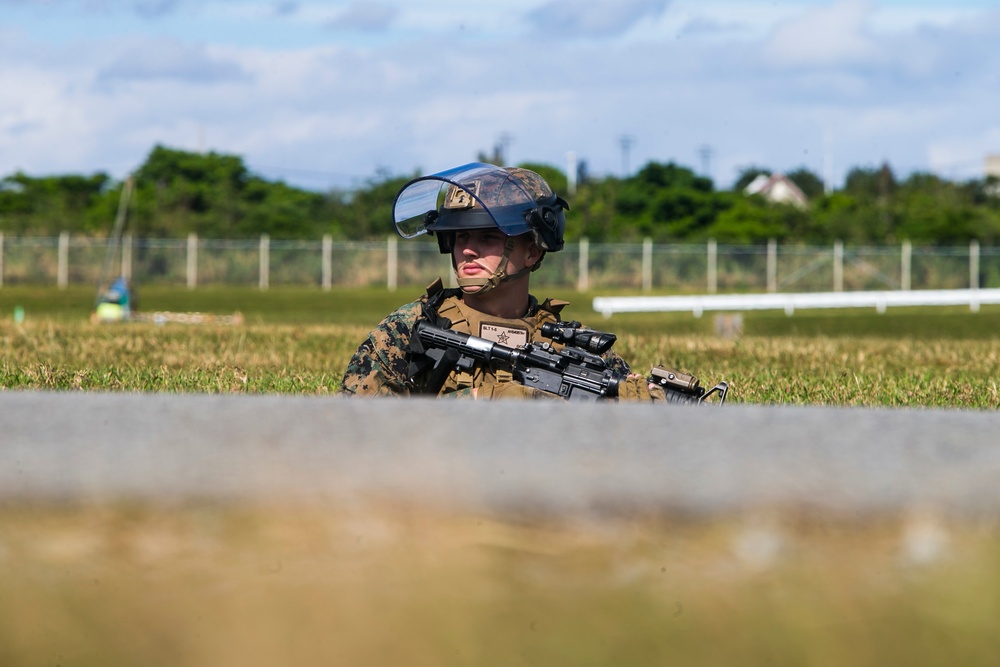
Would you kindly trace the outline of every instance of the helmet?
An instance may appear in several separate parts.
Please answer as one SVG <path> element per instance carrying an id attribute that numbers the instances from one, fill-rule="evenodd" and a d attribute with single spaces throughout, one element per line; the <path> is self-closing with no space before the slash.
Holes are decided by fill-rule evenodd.
<path id="1" fill-rule="evenodd" d="M 563 249 L 565 224 L 564 209 L 568 210 L 568 204 L 554 193 L 541 176 L 524 168 L 503 168 L 483 163 L 471 163 L 409 181 L 397 194 L 393 208 L 395 229 L 403 238 L 412 238 L 428 232 L 436 233 L 441 253 L 451 253 L 454 231 L 497 227 L 509 237 L 530 233 L 541 250 L 554 252 Z"/>

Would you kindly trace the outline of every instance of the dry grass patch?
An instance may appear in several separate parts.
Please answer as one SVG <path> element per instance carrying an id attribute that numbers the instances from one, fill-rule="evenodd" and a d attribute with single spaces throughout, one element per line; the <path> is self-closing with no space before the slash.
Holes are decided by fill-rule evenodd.
<path id="1" fill-rule="evenodd" d="M 365 507 L 119 506 L 8 507 L 0 513 L 0 660 L 3 664 L 142 665 L 406 664 L 410 665 L 615 664 L 867 665 L 888 664 L 990 664 L 996 655 L 998 544 L 994 526 L 925 516 L 859 521 L 773 516 L 696 520 L 666 517 L 621 517 L 560 522 L 462 514 L 386 505 Z"/>

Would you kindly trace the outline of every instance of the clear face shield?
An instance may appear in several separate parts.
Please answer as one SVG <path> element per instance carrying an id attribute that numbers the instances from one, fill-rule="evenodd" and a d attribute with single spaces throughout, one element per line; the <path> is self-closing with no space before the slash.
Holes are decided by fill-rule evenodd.
<path id="1" fill-rule="evenodd" d="M 524 213 L 536 207 L 536 201 L 517 179 L 504 169 L 486 163 L 471 163 L 412 180 L 399 191 L 393 205 L 394 226 L 402 238 L 413 238 L 428 232 L 452 231 L 495 226 L 508 236 L 515 236 L 532 231 Z"/>

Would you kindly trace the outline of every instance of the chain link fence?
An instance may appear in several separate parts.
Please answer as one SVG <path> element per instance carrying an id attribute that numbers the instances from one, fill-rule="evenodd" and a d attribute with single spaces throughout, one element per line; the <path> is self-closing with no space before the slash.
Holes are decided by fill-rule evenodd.
<path id="1" fill-rule="evenodd" d="M 588 291 L 624 291 L 670 293 L 792 292 L 1000 287 L 1000 247 L 980 247 L 976 241 L 961 247 L 881 246 L 813 246 L 770 243 L 762 245 L 691 244 L 593 243 L 583 240 L 548 255 L 532 280 L 537 286 Z M 433 238 L 400 242 L 395 236 L 381 242 L 334 242 L 328 237 L 314 241 L 271 240 L 266 236 L 240 240 L 202 239 L 192 235 L 185 239 L 124 239 L 118 244 L 107 239 L 61 235 L 57 237 L 16 237 L 0 235 L 0 285 L 99 285 L 121 274 L 140 284 L 175 285 L 190 288 L 226 285 L 256 286 L 264 290 L 273 286 L 360 287 L 366 286 L 423 287 L 437 277 L 450 277 L 450 259 L 440 254 Z"/>

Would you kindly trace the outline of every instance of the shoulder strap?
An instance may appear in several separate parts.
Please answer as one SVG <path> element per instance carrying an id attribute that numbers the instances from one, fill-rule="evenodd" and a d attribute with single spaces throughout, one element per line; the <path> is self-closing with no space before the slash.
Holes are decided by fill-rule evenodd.
<path id="1" fill-rule="evenodd" d="M 444 328 L 449 328 L 452 323 L 448 318 L 439 315 L 438 311 L 443 301 L 451 296 L 455 296 L 460 294 L 460 290 L 451 288 L 444 288 L 441 279 L 439 278 L 426 288 L 426 294 L 420 299 L 421 305 L 421 317 L 435 324 Z"/>
<path id="2" fill-rule="evenodd" d="M 411 335 L 408 356 L 407 385 L 416 393 L 437 394 L 449 374 L 461 358 L 459 352 L 451 349 L 444 351 L 429 351 L 424 349 L 417 335 Z M 425 295 L 420 299 L 421 311 L 418 320 L 423 319 L 443 328 L 450 328 L 452 324 L 451 320 L 438 314 L 438 310 L 443 302 L 450 296 L 457 294 L 460 290 L 443 288 L 442 280 L 439 278 L 427 287 Z"/>
<path id="3" fill-rule="evenodd" d="M 570 303 L 567 301 L 559 300 L 548 298 L 545 301 L 539 304 L 539 308 L 553 314 L 558 321 L 562 309 Z"/>

